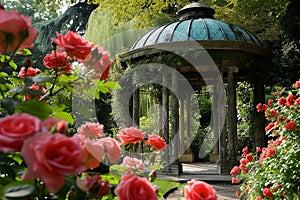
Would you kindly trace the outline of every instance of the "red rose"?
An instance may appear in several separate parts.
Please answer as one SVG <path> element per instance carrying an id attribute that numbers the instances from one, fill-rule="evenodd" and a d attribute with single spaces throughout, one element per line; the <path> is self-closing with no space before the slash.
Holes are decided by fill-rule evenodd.
<path id="1" fill-rule="evenodd" d="M 239 182 L 238 178 L 232 178 L 232 183 L 235 184 L 239 183 Z"/>
<path id="2" fill-rule="evenodd" d="M 77 178 L 76 181 L 77 186 L 82 190 L 91 194 L 95 197 L 100 199 L 104 196 L 108 194 L 109 194 L 111 187 L 109 184 L 110 183 L 106 180 L 102 180 L 101 176 L 97 175 L 90 177 L 88 173 L 86 174 L 86 178 Z"/>
<path id="3" fill-rule="evenodd" d="M 264 188 L 263 191 L 263 195 L 268 198 L 271 198 L 273 194 L 272 195 L 272 191 L 268 188 Z"/>
<path id="4" fill-rule="evenodd" d="M 35 91 L 39 91 L 43 94 L 47 93 L 46 92 L 46 89 L 45 88 L 38 85 L 33 85 L 28 88 Z M 34 99 L 41 100 L 42 98 L 42 96 L 37 94 L 28 94 L 30 95 L 26 95 L 24 98 L 25 101 L 32 99 Z"/>
<path id="5" fill-rule="evenodd" d="M 236 191 L 236 196 L 239 197 L 241 196 L 241 192 L 240 191 Z"/>
<path id="6" fill-rule="evenodd" d="M 273 103 L 273 99 L 269 99 L 268 101 L 268 105 L 272 105 Z"/>
<path id="7" fill-rule="evenodd" d="M 109 52 L 104 50 L 102 47 L 98 46 L 93 50 L 91 54 L 88 55 L 84 62 L 84 64 L 88 66 L 92 66 L 92 67 L 95 71 L 99 73 L 98 76 L 101 80 L 103 80 L 107 81 L 108 77 L 109 70 L 112 63 L 109 58 L 110 54 Z"/>
<path id="8" fill-rule="evenodd" d="M 299 97 L 295 100 L 294 104 L 295 106 L 299 106 L 300 104 L 300 97 Z"/>
<path id="9" fill-rule="evenodd" d="M 238 173 L 240 172 L 240 168 L 238 166 L 234 166 L 230 173 L 233 177 L 234 176 Z"/>
<path id="10" fill-rule="evenodd" d="M 248 159 L 244 158 L 243 157 L 240 161 L 241 166 L 244 166 L 249 162 Z"/>
<path id="11" fill-rule="evenodd" d="M 71 58 L 76 59 L 81 62 L 82 61 L 90 54 L 94 45 L 93 43 L 85 40 L 78 34 L 74 32 L 70 31 L 68 31 L 64 36 L 56 32 L 57 38 L 51 38 L 52 41 L 58 45 L 61 50 L 66 51 L 66 52 Z"/>
<path id="12" fill-rule="evenodd" d="M 58 69 L 61 71 L 68 72 L 72 70 L 72 67 L 66 54 L 61 51 L 52 51 L 52 53 L 51 54 L 47 54 L 43 60 L 44 65 L 48 68 L 51 69 Z"/>
<path id="13" fill-rule="evenodd" d="M 0 151 L 8 152 L 10 151 L 17 152 L 21 150 L 23 143 L 24 140 L 34 135 L 41 130 L 42 125 L 42 121 L 38 118 L 34 116 L 24 113 L 17 113 L 6 117 L 0 118 Z"/>
<path id="14" fill-rule="evenodd" d="M 256 147 L 256 152 L 261 152 L 261 148 L 260 147 Z"/>
<path id="15" fill-rule="evenodd" d="M 293 86 L 297 88 L 300 88 L 300 79 L 294 83 Z"/>
<path id="16" fill-rule="evenodd" d="M 246 155 L 246 159 L 250 162 L 254 159 L 252 154 L 251 153 Z"/>
<path id="17" fill-rule="evenodd" d="M 296 99 L 296 96 L 291 93 L 290 93 L 286 99 L 287 102 L 286 103 L 287 106 L 289 106 L 293 105 Z"/>
<path id="18" fill-rule="evenodd" d="M 82 153 L 81 148 L 77 142 L 71 138 L 66 136 L 62 134 L 57 133 L 55 134 L 38 134 L 26 140 L 21 151 L 22 156 L 24 159 L 29 169 L 23 174 L 22 179 L 25 180 L 29 180 L 37 178 L 41 178 L 50 192 L 55 193 L 59 191 L 63 187 L 65 180 L 65 175 L 74 174 L 81 172 L 86 169 L 82 165 Z"/>
<path id="19" fill-rule="evenodd" d="M 242 149 L 243 155 L 246 155 L 248 152 L 248 146 L 247 146 Z"/>
<path id="20" fill-rule="evenodd" d="M 134 144 L 143 140 L 145 133 L 141 133 L 143 132 L 139 129 L 135 127 L 131 126 L 132 127 L 121 129 L 120 131 L 117 135 L 117 136 L 120 140 L 121 141 L 120 145 L 129 144 L 127 143 L 132 143 Z"/>
<path id="21" fill-rule="evenodd" d="M 259 196 L 255 199 L 258 200 L 262 200 L 262 196 Z"/>
<path id="22" fill-rule="evenodd" d="M 192 180 L 187 182 L 188 185 L 184 187 L 184 196 L 186 200 L 216 200 L 217 198 L 216 192 L 214 188 L 212 186 L 205 182 L 197 180 L 198 179 L 192 179 Z"/>
<path id="23" fill-rule="evenodd" d="M 167 146 L 167 145 L 164 139 L 161 137 L 155 134 L 150 134 L 152 135 L 149 135 L 147 140 L 144 140 L 145 143 L 150 145 L 156 150 L 162 150 L 166 148 Z"/>
<path id="24" fill-rule="evenodd" d="M 281 97 L 281 98 L 278 99 L 278 104 L 282 106 L 285 106 L 287 102 L 286 98 Z"/>
<path id="25" fill-rule="evenodd" d="M 275 125 L 273 122 L 270 122 L 265 128 L 266 133 L 267 132 L 271 130 L 272 130 Z"/>
<path id="26" fill-rule="evenodd" d="M 261 112 L 265 111 L 268 107 L 268 105 L 259 103 L 256 107 L 257 108 L 257 112 Z"/>
<path id="27" fill-rule="evenodd" d="M 119 200 L 157 200 L 157 197 L 156 190 L 152 184 L 145 178 L 134 176 L 135 175 L 127 174 L 129 175 L 124 175 L 115 190 L 115 193 Z"/>
<path id="28" fill-rule="evenodd" d="M 295 130 L 297 125 L 294 121 L 290 121 L 283 127 L 286 128 L 288 130 Z"/>
<path id="29" fill-rule="evenodd" d="M 41 70 L 36 68 L 29 67 L 28 66 L 27 71 L 25 67 L 22 67 L 19 72 L 18 77 L 23 78 L 26 76 L 36 76 L 39 72 L 40 74 Z M 26 70 L 26 75 L 25 73 Z"/>
<path id="30" fill-rule="evenodd" d="M 16 11 L 5 11 L 4 9 L 0 9 L 0 55 L 4 52 L 8 52 L 17 50 L 19 48 L 32 48 L 33 46 L 33 42 L 36 38 L 38 34 L 37 30 L 31 27 L 31 18 L 20 14 Z"/>

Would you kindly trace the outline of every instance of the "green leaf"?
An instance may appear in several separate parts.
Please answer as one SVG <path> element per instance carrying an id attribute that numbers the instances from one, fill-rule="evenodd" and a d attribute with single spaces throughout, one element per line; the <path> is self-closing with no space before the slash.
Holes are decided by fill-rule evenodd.
<path id="1" fill-rule="evenodd" d="M 10 61 L 9 64 L 15 71 L 17 69 L 17 65 L 14 61 Z"/>
<path id="2" fill-rule="evenodd" d="M 52 114 L 52 110 L 50 106 L 46 102 L 42 101 L 34 100 L 36 99 L 33 99 L 26 101 L 19 104 L 16 109 L 16 112 L 28 113 L 38 117 L 43 120 L 47 118 Z"/>
<path id="3" fill-rule="evenodd" d="M 7 199 L 26 199 L 32 195 L 35 191 L 35 187 L 27 181 L 26 182 L 22 182 L 18 181 L 19 182 L 14 182 L 5 187 L 4 193 L 4 197 Z"/>
<path id="4" fill-rule="evenodd" d="M 33 82 L 42 82 L 51 80 L 53 77 L 51 76 L 44 75 L 42 76 L 35 76 L 31 78 Z"/>
<path id="5" fill-rule="evenodd" d="M 106 86 L 107 88 L 114 89 L 121 89 L 121 86 L 116 82 L 107 82 L 102 85 Z"/>
<path id="6" fill-rule="evenodd" d="M 18 50 L 21 51 L 19 53 L 25 56 L 33 55 L 32 54 L 32 53 L 29 49 L 23 48 Z"/>
<path id="7" fill-rule="evenodd" d="M 7 110 L 10 114 L 14 113 L 15 110 L 17 106 L 20 102 L 16 99 L 14 98 L 8 97 L 1 100 L 1 107 Z"/>
<path id="8" fill-rule="evenodd" d="M 110 90 L 106 87 L 102 85 L 98 85 L 100 86 L 97 86 L 97 90 L 100 92 L 104 93 L 108 93 Z"/>
<path id="9" fill-rule="evenodd" d="M 10 93 L 20 93 L 24 91 L 25 89 L 25 87 L 23 86 L 18 86 L 14 88 L 13 88 L 8 91 Z"/>
<path id="10" fill-rule="evenodd" d="M 53 114 L 53 116 L 59 118 L 64 119 L 70 124 L 74 124 L 74 120 L 71 114 L 67 112 L 61 111 L 57 111 L 55 110 Z"/>

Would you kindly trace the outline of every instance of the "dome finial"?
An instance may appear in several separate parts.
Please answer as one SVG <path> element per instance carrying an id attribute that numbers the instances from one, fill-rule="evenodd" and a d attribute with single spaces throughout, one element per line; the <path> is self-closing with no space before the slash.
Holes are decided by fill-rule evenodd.
<path id="1" fill-rule="evenodd" d="M 215 11 L 214 9 L 210 7 L 205 4 L 196 2 L 192 2 L 194 3 L 188 5 L 184 7 L 176 13 L 180 16 L 180 20 L 195 18 L 214 18 Z"/>

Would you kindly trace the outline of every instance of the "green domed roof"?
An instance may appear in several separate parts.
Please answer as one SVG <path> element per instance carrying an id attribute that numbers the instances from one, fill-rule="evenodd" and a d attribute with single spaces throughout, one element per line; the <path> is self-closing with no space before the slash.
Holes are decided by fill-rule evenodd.
<path id="1" fill-rule="evenodd" d="M 248 31 L 236 25 L 231 24 L 220 20 L 214 19 L 213 14 L 214 16 L 215 10 L 209 7 L 204 4 L 198 3 L 193 3 L 188 5 L 181 9 L 178 13 L 180 17 L 179 21 L 160 26 L 153 29 L 148 32 L 138 40 L 136 42 L 131 49 L 132 50 L 144 47 L 161 43 L 167 43 L 183 41 L 194 40 L 200 41 L 203 40 L 221 40 L 242 41 L 258 45 L 262 45 L 255 35 Z"/>

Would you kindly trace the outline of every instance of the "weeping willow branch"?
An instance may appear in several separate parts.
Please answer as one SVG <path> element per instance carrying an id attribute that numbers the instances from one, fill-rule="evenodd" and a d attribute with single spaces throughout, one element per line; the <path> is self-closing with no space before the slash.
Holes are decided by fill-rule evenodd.
<path id="1" fill-rule="evenodd" d="M 85 33 L 86 27 L 89 17 L 93 10 L 97 8 L 100 5 L 91 4 L 87 4 L 87 2 L 80 2 L 67 9 L 65 13 L 53 19 L 43 22 L 35 24 L 34 26 L 39 32 L 38 38 L 36 39 L 35 44 L 40 51 L 44 53 L 51 51 L 51 42 L 50 38 L 56 36 L 56 32 L 64 33 L 69 30 L 76 32 L 83 35 Z"/>

